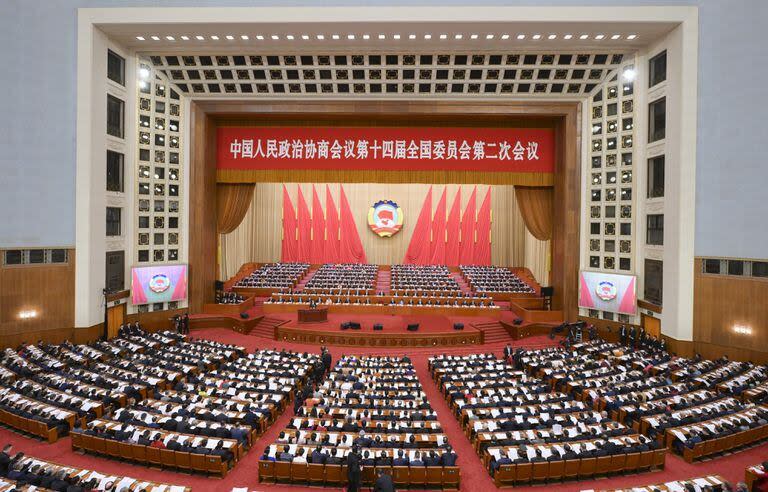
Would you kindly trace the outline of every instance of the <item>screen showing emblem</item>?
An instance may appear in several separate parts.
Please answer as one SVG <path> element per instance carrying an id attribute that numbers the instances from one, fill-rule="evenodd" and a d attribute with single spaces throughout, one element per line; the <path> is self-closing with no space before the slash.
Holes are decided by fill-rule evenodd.
<path id="1" fill-rule="evenodd" d="M 595 289 L 597 296 L 604 301 L 609 301 L 615 299 L 617 296 L 617 289 L 615 285 L 611 282 L 603 281 L 599 282 Z"/>
<path id="2" fill-rule="evenodd" d="M 368 213 L 368 224 L 372 231 L 382 237 L 390 237 L 401 230 L 403 222 L 403 213 L 401 208 L 394 202 L 390 200 L 382 200 L 373 204 Z"/>
<path id="3" fill-rule="evenodd" d="M 152 277 L 149 282 L 149 289 L 156 293 L 160 293 L 166 291 L 170 287 L 171 283 L 169 277 L 165 274 L 157 274 Z"/>

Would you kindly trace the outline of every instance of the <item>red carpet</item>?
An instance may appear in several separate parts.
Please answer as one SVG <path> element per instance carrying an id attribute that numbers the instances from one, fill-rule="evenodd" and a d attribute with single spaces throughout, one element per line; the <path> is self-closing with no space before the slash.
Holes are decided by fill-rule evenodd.
<path id="1" fill-rule="evenodd" d="M 301 492 L 319 489 L 299 486 L 259 484 L 257 480 L 258 459 L 267 445 L 273 443 L 292 415 L 292 405 L 287 410 L 224 479 L 159 470 L 90 455 L 82 455 L 72 452 L 70 438 L 65 438 L 52 445 L 17 434 L 0 426 L 0 445 L 11 442 L 17 451 L 59 463 L 98 471 L 193 487 L 194 491 L 228 491 L 234 487 L 246 487 L 250 490 Z M 742 481 L 746 467 L 768 459 L 768 443 L 759 446 L 712 460 L 689 464 L 676 456 L 668 455 L 666 469 L 662 471 L 588 481 L 545 485 L 549 491 L 575 491 L 587 489 L 602 489 L 658 483 L 708 474 L 718 474 L 733 482 Z M 475 491 L 495 488 L 491 480 L 428 373 L 427 358 L 434 353 L 456 353 L 493 352 L 500 355 L 504 342 L 477 347 L 461 347 L 439 350 L 427 347 L 407 351 L 413 362 L 421 382 L 450 442 L 458 454 L 461 469 L 462 491 Z M 191 335 L 244 346 L 250 351 L 261 348 L 285 348 L 302 351 L 319 351 L 316 346 L 280 342 L 241 334 L 222 329 L 194 330 Z M 406 353 L 397 349 L 389 351 L 378 348 L 329 347 L 335 359 L 345 353 L 402 355 Z M 533 348 L 551 346 L 553 342 L 546 337 L 533 337 L 512 344 Z M 542 486 L 515 487 L 524 490 L 542 490 Z"/>

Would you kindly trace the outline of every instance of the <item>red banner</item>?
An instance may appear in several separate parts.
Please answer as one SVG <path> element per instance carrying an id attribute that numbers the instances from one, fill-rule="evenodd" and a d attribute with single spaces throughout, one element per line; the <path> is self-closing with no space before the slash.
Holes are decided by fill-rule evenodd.
<path id="1" fill-rule="evenodd" d="M 554 173 L 554 130 L 543 128 L 369 127 L 219 127 L 217 137 L 217 168 L 225 170 L 249 170 L 340 169 L 373 170 L 476 171 L 526 173 Z"/>

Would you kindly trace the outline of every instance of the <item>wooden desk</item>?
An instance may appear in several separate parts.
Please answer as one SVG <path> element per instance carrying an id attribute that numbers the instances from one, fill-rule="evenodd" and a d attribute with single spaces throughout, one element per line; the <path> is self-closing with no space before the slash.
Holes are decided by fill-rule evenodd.
<path id="1" fill-rule="evenodd" d="M 298 321 L 300 323 L 315 323 L 326 322 L 328 318 L 328 308 L 319 308 L 313 309 L 297 309 Z"/>

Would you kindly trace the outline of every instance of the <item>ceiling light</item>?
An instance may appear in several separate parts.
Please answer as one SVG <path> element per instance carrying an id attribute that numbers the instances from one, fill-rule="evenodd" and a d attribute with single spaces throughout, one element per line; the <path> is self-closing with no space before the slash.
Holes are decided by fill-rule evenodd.
<path id="1" fill-rule="evenodd" d="M 148 84 L 145 80 L 141 80 L 139 83 L 140 88 L 145 89 L 147 88 Z"/>
<path id="2" fill-rule="evenodd" d="M 604 39 L 605 35 L 601 34 L 597 34 L 595 37 L 596 40 L 600 40 Z"/>
<path id="3" fill-rule="evenodd" d="M 188 41 L 190 38 L 188 36 L 184 35 L 180 37 L 182 38 L 181 39 L 185 41 Z"/>
<path id="4" fill-rule="evenodd" d="M 384 40 L 386 37 L 386 35 L 384 34 L 379 34 L 378 37 L 379 40 Z"/>
<path id="5" fill-rule="evenodd" d="M 204 36 L 200 35 L 195 36 L 196 39 L 200 41 L 203 41 L 205 39 Z"/>
<path id="6" fill-rule="evenodd" d="M 425 34 L 424 37 L 424 39 L 429 40 L 433 37 L 432 36 L 431 34 Z"/>
<path id="7" fill-rule="evenodd" d="M 550 34 L 549 36 L 548 34 L 548 39 L 551 40 L 553 40 L 557 38 L 557 35 L 555 34 Z"/>
<path id="8" fill-rule="evenodd" d="M 494 38 L 494 35 L 492 34 L 487 34 L 486 37 L 487 40 L 490 40 Z"/>
<path id="9" fill-rule="evenodd" d="M 623 71 L 622 73 L 622 77 L 625 81 L 630 82 L 634 81 L 636 77 L 636 72 L 634 68 L 632 67 L 626 67 Z"/>
<path id="10" fill-rule="evenodd" d="M 401 38 L 400 34 L 394 34 L 393 37 L 395 40 L 399 40 Z"/>
<path id="11" fill-rule="evenodd" d="M 332 37 L 332 39 L 337 40 L 341 39 L 339 38 L 341 37 L 337 34 L 333 34 Z"/>
<path id="12" fill-rule="evenodd" d="M 532 39 L 537 40 L 541 39 L 541 35 L 539 34 L 534 34 L 532 37 Z"/>
<path id="13" fill-rule="evenodd" d="M 136 39 L 140 41 L 144 41 L 145 39 L 144 37 L 140 36 L 136 36 Z"/>
<path id="14" fill-rule="evenodd" d="M 585 34 L 583 34 L 578 37 L 582 40 L 585 40 L 589 38 L 589 35 Z"/>
<path id="15" fill-rule="evenodd" d="M 564 37 L 565 40 L 569 40 L 573 38 L 573 35 L 571 34 L 565 34 Z"/>
<path id="16" fill-rule="evenodd" d="M 353 34 L 348 34 L 347 37 L 349 40 L 353 40 L 355 39 L 355 35 Z"/>
<path id="17" fill-rule="evenodd" d="M 365 34 L 361 37 L 365 40 L 369 40 L 370 39 L 370 35 L 369 34 Z"/>
<path id="18" fill-rule="evenodd" d="M 444 40 L 448 38 L 447 34 L 440 34 L 439 38 L 442 40 Z"/>
<path id="19" fill-rule="evenodd" d="M 458 40 L 459 40 L 463 38 L 463 35 L 461 34 L 457 34 L 453 37 Z"/>
<path id="20" fill-rule="evenodd" d="M 526 36 L 523 34 L 519 34 L 515 37 L 519 40 L 521 40 L 525 39 Z"/>
<path id="21" fill-rule="evenodd" d="M 248 40 L 249 38 L 250 37 L 246 35 L 242 35 L 240 36 L 242 40 Z"/>
<path id="22" fill-rule="evenodd" d="M 303 40 L 308 40 L 310 38 L 309 35 L 305 34 L 302 34 L 301 37 Z"/>
<path id="23" fill-rule="evenodd" d="M 325 39 L 324 35 L 320 34 L 319 34 L 316 36 L 318 40 L 323 40 Z"/>
<path id="24" fill-rule="evenodd" d="M 612 41 L 613 40 L 616 40 L 620 38 L 622 36 L 618 34 L 615 34 L 611 36 Z"/>
<path id="25" fill-rule="evenodd" d="M 471 34 L 470 38 L 474 40 L 477 39 L 478 39 L 478 35 L 476 34 Z"/>
<path id="26" fill-rule="evenodd" d="M 161 39 L 157 36 L 151 36 L 151 39 L 155 41 L 159 41 Z"/>
<path id="27" fill-rule="evenodd" d="M 279 35 L 276 35 L 274 34 L 270 36 L 272 40 L 279 40 Z"/>
<path id="28" fill-rule="evenodd" d="M 228 40 L 234 40 L 234 36 L 230 35 L 227 35 L 226 38 Z"/>
<path id="29" fill-rule="evenodd" d="M 264 40 L 264 36 L 262 35 L 257 35 L 256 38 L 258 40 Z"/>
<path id="30" fill-rule="evenodd" d="M 286 38 L 288 40 L 295 40 L 294 35 L 287 35 Z"/>
<path id="31" fill-rule="evenodd" d="M 215 41 L 219 40 L 219 37 L 215 35 L 210 37 L 212 38 L 211 39 Z"/>
<path id="32" fill-rule="evenodd" d="M 635 34 L 630 34 L 632 35 L 628 35 L 627 38 L 629 40 L 633 40 L 637 38 L 637 35 Z"/>
<path id="33" fill-rule="evenodd" d="M 502 40 L 506 40 L 510 38 L 510 35 L 508 34 L 503 34 L 501 37 Z"/>

